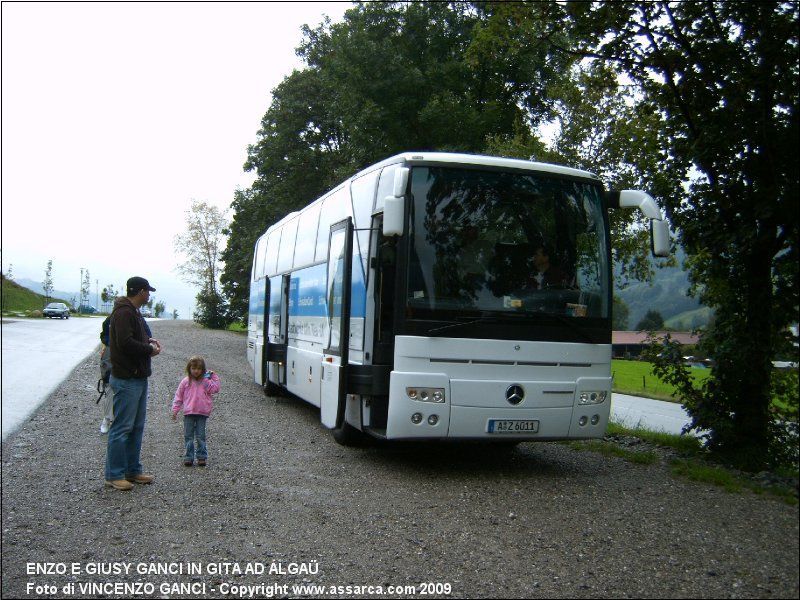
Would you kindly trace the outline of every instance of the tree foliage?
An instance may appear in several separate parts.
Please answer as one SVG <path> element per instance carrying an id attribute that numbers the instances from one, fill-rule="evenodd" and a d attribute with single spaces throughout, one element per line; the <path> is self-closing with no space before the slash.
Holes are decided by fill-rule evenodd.
<path id="1" fill-rule="evenodd" d="M 113 284 L 109 284 L 105 286 L 101 292 L 101 300 L 105 303 L 114 302 L 118 295 L 118 293 Z"/>
<path id="2" fill-rule="evenodd" d="M 562 8 L 577 45 L 558 49 L 604 62 L 639 85 L 644 106 L 663 117 L 658 145 L 664 149 L 663 170 L 680 172 L 690 183 L 687 194 L 680 187 L 661 196 L 687 255 L 691 276 L 703 303 L 715 309 L 715 326 L 703 336 L 701 344 L 716 363 L 711 380 L 701 392 L 683 395 L 695 429 L 710 430 L 709 447 L 753 469 L 783 455 L 771 403 L 774 377 L 771 360 L 791 343 L 786 326 L 798 320 L 797 244 L 798 240 L 797 198 L 800 169 L 796 149 L 798 134 L 798 6 L 795 2 L 571 3 Z"/>
<path id="3" fill-rule="evenodd" d="M 664 329 L 664 319 L 660 312 L 656 310 L 648 310 L 644 317 L 637 323 L 636 328 L 637 331 L 659 331 Z"/>
<path id="4" fill-rule="evenodd" d="M 52 266 L 53 260 L 48 260 L 45 272 L 44 279 L 42 284 L 46 302 L 49 302 L 51 297 L 54 290 L 54 286 L 52 276 Z"/>
<path id="5" fill-rule="evenodd" d="M 645 177 L 659 171 L 660 155 L 638 151 L 638 140 L 650 140 L 660 114 L 637 115 L 628 91 L 600 68 L 583 74 L 574 55 L 556 54 L 542 36 L 543 28 L 529 7 L 520 3 L 362 3 L 346 12 L 343 22 L 305 29 L 298 53 L 308 67 L 290 74 L 272 93 L 272 102 L 262 120 L 257 143 L 249 147 L 245 168 L 259 175 L 252 187 L 235 193 L 229 243 L 222 256 L 226 264 L 221 280 L 233 318 L 244 319 L 247 312 L 250 270 L 255 242 L 270 224 L 306 204 L 362 168 L 398 152 L 418 150 L 457 151 L 549 160 L 599 172 L 611 186 L 632 187 L 652 183 Z M 641 278 L 650 275 L 650 263 L 646 261 L 643 226 L 635 227 L 634 211 L 616 211 L 612 225 L 616 258 L 625 266 L 624 277 Z M 534 128 L 555 118 L 561 123 L 561 135 L 553 150 L 548 150 Z M 677 185 L 668 172 L 656 177 L 667 187 Z M 593 118 L 579 117 L 591 109 Z M 569 153 L 580 144 L 582 151 Z"/>
<path id="6" fill-rule="evenodd" d="M 83 270 L 83 278 L 81 283 L 79 305 L 79 311 L 81 310 L 80 306 L 81 307 L 88 305 L 89 300 L 91 283 L 90 276 L 90 272 L 87 268 Z"/>
<path id="7" fill-rule="evenodd" d="M 626 331 L 628 328 L 630 309 L 624 300 L 615 295 L 614 294 L 612 309 L 612 329 L 616 331 Z"/>

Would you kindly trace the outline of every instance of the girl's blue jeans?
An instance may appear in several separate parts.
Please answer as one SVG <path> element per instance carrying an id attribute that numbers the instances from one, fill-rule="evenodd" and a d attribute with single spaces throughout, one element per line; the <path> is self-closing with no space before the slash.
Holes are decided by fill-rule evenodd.
<path id="1" fill-rule="evenodd" d="M 184 423 L 185 461 L 193 461 L 195 458 L 204 460 L 207 459 L 206 432 L 206 426 L 207 416 L 199 415 L 184 415 Z M 197 444 L 197 449 L 195 453 L 195 440 Z"/>

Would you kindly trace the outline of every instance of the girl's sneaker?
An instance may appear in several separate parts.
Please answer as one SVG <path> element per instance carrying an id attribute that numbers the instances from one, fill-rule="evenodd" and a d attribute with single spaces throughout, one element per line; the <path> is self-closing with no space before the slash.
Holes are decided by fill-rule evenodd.
<path id="1" fill-rule="evenodd" d="M 197 465 L 200 466 L 206 466 L 206 459 L 198 459 L 197 461 Z"/>
<path id="2" fill-rule="evenodd" d="M 185 465 L 183 466 L 189 467 L 193 466 L 193 461 L 191 460 L 184 460 L 183 464 Z"/>
<path id="3" fill-rule="evenodd" d="M 107 434 L 110 428 L 111 422 L 108 418 L 104 417 L 100 425 L 100 433 L 103 434 Z"/>

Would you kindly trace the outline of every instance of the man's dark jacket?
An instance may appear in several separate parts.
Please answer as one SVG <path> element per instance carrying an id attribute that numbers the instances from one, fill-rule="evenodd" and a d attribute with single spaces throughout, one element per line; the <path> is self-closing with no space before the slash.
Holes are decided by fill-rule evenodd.
<path id="1" fill-rule="evenodd" d="M 129 298 L 122 297 L 116 299 L 112 313 L 109 330 L 112 370 L 112 376 L 120 379 L 145 378 L 151 376 L 151 357 L 153 350 L 149 342 L 149 338 L 144 321 L 140 314 Z"/>

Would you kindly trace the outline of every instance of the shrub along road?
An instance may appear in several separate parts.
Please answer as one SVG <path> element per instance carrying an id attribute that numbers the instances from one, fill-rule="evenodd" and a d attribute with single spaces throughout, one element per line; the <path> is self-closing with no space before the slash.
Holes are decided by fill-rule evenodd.
<path id="1" fill-rule="evenodd" d="M 186 321 L 159 321 L 151 327 L 166 349 L 155 360 L 142 462 L 156 475 L 155 483 L 122 493 L 102 486 L 105 439 L 96 432 L 100 414 L 95 406 L 96 356 L 85 359 L 53 393 L 34 417 L 3 443 L 2 553 L 2 597 L 42 597 L 31 585 L 56 585 L 55 597 L 66 597 L 65 584 L 127 584 L 156 597 L 183 590 L 185 596 L 220 597 L 234 584 L 254 585 L 255 595 L 268 596 L 268 586 L 285 596 L 301 596 L 298 583 L 327 586 L 309 595 L 326 596 L 333 586 L 416 586 L 399 595 L 422 596 L 422 583 L 449 584 L 454 597 L 798 597 L 798 509 L 753 493 L 731 494 L 710 486 L 672 478 L 665 464 L 639 465 L 555 443 L 525 444 L 511 451 L 477 445 L 401 444 L 353 449 L 339 447 L 319 423 L 319 411 L 297 400 L 266 398 L 250 380 L 243 336 L 228 332 L 205 331 Z M 190 354 L 205 354 L 209 367 L 220 374 L 223 386 L 208 424 L 209 467 L 182 466 L 182 427 L 170 420 L 168 406 Z M 43 564 L 77 564 L 77 573 L 31 574 Z M 183 572 L 159 574 L 145 571 L 180 567 Z M 259 572 L 240 574 L 228 563 Z M 200 566 L 200 574 L 188 573 L 190 563 Z M 337 588 L 333 596 L 349 595 L 345 588 Z M 368 596 L 366 587 L 351 595 Z M 131 586 L 122 595 L 137 593 Z"/>

